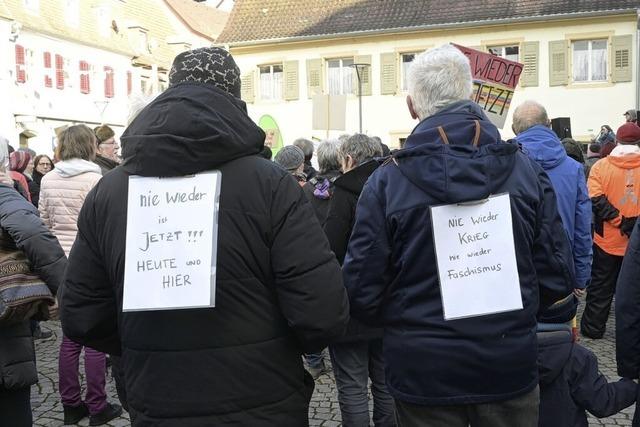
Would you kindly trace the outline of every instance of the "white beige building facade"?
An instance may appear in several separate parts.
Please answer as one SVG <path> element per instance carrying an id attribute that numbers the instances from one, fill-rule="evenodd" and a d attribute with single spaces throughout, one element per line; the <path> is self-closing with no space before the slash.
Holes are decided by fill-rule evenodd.
<path id="1" fill-rule="evenodd" d="M 531 3 L 532 7 L 523 9 L 527 14 L 503 18 L 486 16 L 481 8 L 458 18 L 459 23 L 445 21 L 454 11 L 431 11 L 441 13 L 440 22 L 432 23 L 426 17 L 422 26 L 401 27 L 385 18 L 357 24 L 350 32 L 349 17 L 354 23 L 363 18 L 356 14 L 372 8 L 382 16 L 395 13 L 383 10 L 385 2 L 352 2 L 352 8 L 333 10 L 310 30 L 303 29 L 304 15 L 288 17 L 297 34 L 275 24 L 275 30 L 267 32 L 238 27 L 235 22 L 242 18 L 251 29 L 251 20 L 266 26 L 267 15 L 279 12 L 277 2 L 267 1 L 259 12 L 243 10 L 243 1 L 237 1 L 226 29 L 218 40 L 231 50 L 243 73 L 243 98 L 247 101 L 250 114 L 257 122 L 267 114 L 276 121 L 286 144 L 301 136 L 318 138 L 356 132 L 359 127 L 359 101 L 352 63 L 370 64 L 362 76 L 362 126 L 365 133 L 379 136 L 391 146 L 398 146 L 416 124 L 409 116 L 406 106 L 405 70 L 415 54 L 448 42 L 476 48 L 524 63 L 524 72 L 514 95 L 510 112 L 503 133 L 504 138 L 511 137 L 511 115 L 515 106 L 527 99 L 536 99 L 547 107 L 550 117 L 570 117 L 573 137 L 586 142 L 604 123 L 616 128 L 624 121 L 622 115 L 625 110 L 639 107 L 638 80 L 638 34 L 640 1 L 602 1 L 599 10 L 573 11 L 558 3 L 577 3 L 548 1 L 511 1 L 504 4 Z M 314 129 L 312 125 L 313 107 L 312 96 L 319 93 L 332 95 L 343 94 L 347 95 L 345 130 Z M 306 1 L 310 27 L 316 1 Z M 543 15 L 551 3 L 556 4 L 555 14 Z"/>

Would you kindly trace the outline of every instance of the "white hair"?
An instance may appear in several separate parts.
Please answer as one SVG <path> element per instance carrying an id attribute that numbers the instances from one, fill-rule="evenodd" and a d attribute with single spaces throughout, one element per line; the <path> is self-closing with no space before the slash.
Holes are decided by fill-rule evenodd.
<path id="1" fill-rule="evenodd" d="M 473 88 L 473 84 L 469 60 L 461 51 L 448 44 L 422 53 L 416 56 L 408 71 L 408 92 L 413 104 L 413 108 L 420 120 L 431 116 L 446 106 L 458 101 L 470 99 Z"/>
<path id="2" fill-rule="evenodd" d="M 318 146 L 317 153 L 317 157 L 320 173 L 326 173 L 329 171 L 340 170 L 341 166 L 340 147 L 341 144 L 339 140 L 335 139 L 329 139 L 324 141 Z"/>
<path id="3" fill-rule="evenodd" d="M 160 93 L 150 94 L 152 95 L 139 94 L 132 96 L 129 100 L 129 112 L 127 120 L 127 126 L 131 124 L 143 109 L 153 101 Z"/>

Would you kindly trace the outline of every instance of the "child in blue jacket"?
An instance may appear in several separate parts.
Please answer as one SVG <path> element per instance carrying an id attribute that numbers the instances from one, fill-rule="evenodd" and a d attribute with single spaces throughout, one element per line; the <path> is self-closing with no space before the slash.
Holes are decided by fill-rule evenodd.
<path id="1" fill-rule="evenodd" d="M 588 349 L 574 342 L 572 331 L 568 324 L 575 316 L 578 299 L 571 295 L 543 312 L 539 317 L 538 334 L 538 357 L 540 396 L 540 408 L 539 427 L 588 427 L 586 411 L 599 418 L 608 417 L 634 404 L 639 389 L 634 381 L 626 379 L 611 383 L 599 372 L 597 357 Z"/>

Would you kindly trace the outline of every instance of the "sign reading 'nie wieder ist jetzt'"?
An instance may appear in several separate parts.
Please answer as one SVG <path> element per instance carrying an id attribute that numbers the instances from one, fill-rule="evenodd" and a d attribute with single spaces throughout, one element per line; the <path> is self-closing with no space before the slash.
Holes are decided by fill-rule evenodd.
<path id="1" fill-rule="evenodd" d="M 163 178 L 133 176 L 129 177 L 123 311 L 152 310 L 167 310 L 215 306 L 217 241 L 219 200 L 221 174 L 218 170 L 185 177 Z"/>
<path id="2" fill-rule="evenodd" d="M 503 128 L 513 95 L 523 70 L 523 64 L 505 59 L 492 54 L 453 44 L 469 58 L 474 85 L 473 100 L 482 107 L 488 118 L 499 128 Z"/>

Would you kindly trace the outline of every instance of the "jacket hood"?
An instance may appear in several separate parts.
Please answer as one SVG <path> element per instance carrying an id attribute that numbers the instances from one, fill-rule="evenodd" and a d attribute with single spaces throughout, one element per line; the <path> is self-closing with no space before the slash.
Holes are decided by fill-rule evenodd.
<path id="1" fill-rule="evenodd" d="M 551 384 L 561 374 L 563 369 L 571 355 L 573 345 L 571 333 L 567 331 L 551 331 L 547 332 L 537 332 L 538 344 L 538 363 L 540 384 Z"/>
<path id="2" fill-rule="evenodd" d="M 56 164 L 56 168 L 50 173 L 56 173 L 65 178 L 76 176 L 84 173 L 91 172 L 101 174 L 101 170 L 99 166 L 92 162 L 77 158 L 73 158 L 75 159 L 71 159 L 59 162 Z"/>
<path id="3" fill-rule="evenodd" d="M 368 178 L 376 169 L 379 165 L 378 160 L 369 160 L 344 174 L 335 180 L 334 185 L 358 196 L 359 196 Z"/>
<path id="4" fill-rule="evenodd" d="M 623 169 L 634 169 L 640 167 L 640 148 L 635 145 L 630 145 L 618 144 L 611 152 L 607 159 L 613 165 Z"/>
<path id="5" fill-rule="evenodd" d="M 180 176 L 213 169 L 234 159 L 260 153 L 263 149 L 265 134 L 248 116 L 244 102 L 211 85 L 194 83 L 182 83 L 169 88 L 143 109 L 125 131 L 121 138 L 122 145 L 123 167 L 127 173 L 145 176 Z"/>
<path id="6" fill-rule="evenodd" d="M 470 101 L 462 101 L 449 106 L 421 122 L 407 139 L 404 149 L 398 151 L 393 156 L 402 174 L 422 191 L 438 200 L 449 203 L 482 199 L 492 194 L 509 176 L 514 168 L 518 145 L 509 143 L 502 143 L 498 130 L 486 117 L 478 105 Z M 480 128 L 477 147 L 472 146 L 472 142 L 476 133 L 476 120 Z M 438 129 L 441 126 L 446 134 L 449 144 L 445 144 Z"/>
<path id="7" fill-rule="evenodd" d="M 544 170 L 548 170 L 557 166 L 567 158 L 567 154 L 561 142 L 555 133 L 549 128 L 542 125 L 536 125 L 519 134 L 515 139 L 522 147 L 524 152 L 533 160 L 537 162 Z"/>

